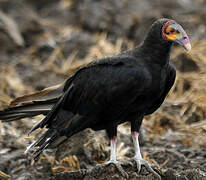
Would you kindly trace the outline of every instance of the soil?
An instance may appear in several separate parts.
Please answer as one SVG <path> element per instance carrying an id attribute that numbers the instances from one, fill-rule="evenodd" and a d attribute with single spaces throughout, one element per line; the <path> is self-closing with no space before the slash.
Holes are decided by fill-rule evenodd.
<path id="1" fill-rule="evenodd" d="M 164 17 L 174 19 L 182 25 L 190 37 L 192 45 L 192 51 L 188 54 L 179 46 L 174 47 L 171 54 L 171 60 L 177 68 L 177 77 L 175 85 L 158 111 L 149 116 L 145 117 L 141 131 L 141 149 L 144 159 L 148 161 L 161 176 L 163 180 L 206 180 L 206 93 L 206 19 L 206 0 L 188 0 L 156 0 L 152 1 L 130 0 L 109 0 L 105 1 L 83 0 L 0 0 L 0 9 L 0 109 L 5 108 L 14 97 L 33 92 L 62 82 L 80 66 L 97 58 L 115 54 L 139 44 L 143 38 L 152 22 L 159 18 Z M 32 126 L 43 117 L 39 116 L 9 123 L 0 123 L 0 175 L 0 179 L 30 180 L 53 179 L 59 180 L 68 179 L 124 179 L 113 165 L 103 165 L 109 159 L 109 143 L 104 131 L 95 132 L 89 129 L 77 134 L 56 150 L 46 150 L 37 162 L 33 162 L 31 154 L 24 154 L 25 148 L 45 130 L 34 131 L 28 138 L 27 133 Z M 143 167 L 139 175 L 135 164 L 132 159 L 134 152 L 130 134 L 130 126 L 127 122 L 119 127 L 118 132 L 117 156 L 123 167 L 128 174 L 130 179 L 156 179 Z"/>

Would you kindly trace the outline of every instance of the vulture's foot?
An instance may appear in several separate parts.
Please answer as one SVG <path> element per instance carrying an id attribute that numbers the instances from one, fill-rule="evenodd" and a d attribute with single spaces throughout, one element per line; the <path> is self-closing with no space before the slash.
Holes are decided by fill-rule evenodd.
<path id="1" fill-rule="evenodd" d="M 147 171 L 151 173 L 160 180 L 161 180 L 161 176 L 159 174 L 155 172 L 146 160 L 142 159 L 140 159 L 134 158 L 135 161 L 137 165 L 138 173 L 140 173 L 141 167 L 142 166 L 146 166 L 144 167 L 148 170 Z"/>
<path id="2" fill-rule="evenodd" d="M 105 163 L 106 165 L 109 164 L 114 164 L 117 169 L 121 174 L 124 178 L 128 179 L 130 177 L 128 175 L 124 170 L 121 165 L 121 162 L 114 160 L 110 160 Z"/>

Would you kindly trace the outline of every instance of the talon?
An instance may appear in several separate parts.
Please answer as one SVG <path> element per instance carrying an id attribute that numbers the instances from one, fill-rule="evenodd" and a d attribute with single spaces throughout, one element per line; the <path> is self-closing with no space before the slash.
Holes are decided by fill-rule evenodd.
<path id="1" fill-rule="evenodd" d="M 151 173 L 160 180 L 161 180 L 161 176 L 153 170 L 151 166 L 150 166 L 148 162 L 142 159 L 135 159 L 137 158 L 134 159 L 137 165 L 138 173 L 140 173 L 141 167 L 142 166 L 146 166 L 144 167 L 148 170 L 147 171 Z"/>
<path id="2" fill-rule="evenodd" d="M 160 180 L 161 180 L 161 176 L 152 169 L 150 165 L 149 165 L 147 161 L 143 160 L 141 154 L 139 144 L 138 138 L 139 134 L 137 131 L 133 131 L 132 134 L 133 141 L 135 149 L 135 154 L 134 159 L 137 165 L 138 173 L 140 173 L 141 167 L 142 165 L 146 167 L 147 171 L 151 173 Z"/>
<path id="3" fill-rule="evenodd" d="M 138 174 L 140 173 L 141 169 L 141 165 L 140 160 L 138 160 L 137 159 L 136 164 L 137 164 Z M 138 161 L 138 163 L 137 162 Z"/>
<path id="4" fill-rule="evenodd" d="M 124 170 L 121 165 L 121 162 L 119 162 L 115 160 L 110 160 L 105 163 L 106 165 L 111 164 L 113 164 L 121 174 L 124 178 L 128 179 L 129 177 L 129 176 Z"/>

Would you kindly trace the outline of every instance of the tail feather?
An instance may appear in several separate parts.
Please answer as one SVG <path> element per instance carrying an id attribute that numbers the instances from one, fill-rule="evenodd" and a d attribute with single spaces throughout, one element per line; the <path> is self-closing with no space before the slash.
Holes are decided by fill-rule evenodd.
<path id="1" fill-rule="evenodd" d="M 9 108 L 2 111 L 0 111 L 0 120 L 3 122 L 13 121 L 24 118 L 29 117 L 37 116 L 38 115 L 43 114 L 45 115 L 49 113 L 49 112 L 57 101 L 59 100 L 57 99 L 51 99 L 53 100 L 41 101 L 35 101 L 31 103 L 26 104 L 14 107 L 9 107 Z"/>
<path id="2" fill-rule="evenodd" d="M 55 148 L 57 147 L 64 142 L 70 137 L 74 134 L 77 133 L 85 128 L 87 126 L 84 126 L 85 118 L 80 115 L 76 114 L 76 115 L 73 114 L 72 118 L 67 116 L 63 116 L 65 118 L 58 119 L 58 124 L 52 124 L 50 128 L 37 140 L 34 142 L 29 146 L 28 147 L 26 151 L 27 152 L 31 151 L 34 147 L 35 151 L 31 154 L 33 154 L 35 160 L 37 160 L 39 156 L 43 151 L 44 149 L 51 148 Z M 60 114 L 65 112 L 61 110 L 57 113 Z M 62 116 L 57 116 L 57 118 L 62 117 Z M 68 113 L 68 115 L 71 115 L 69 112 Z"/>
<path id="3" fill-rule="evenodd" d="M 26 103 L 34 101 L 44 101 L 52 99 L 58 98 L 63 94 L 64 84 L 63 82 L 62 84 L 61 84 L 47 88 L 37 92 L 30 94 L 19 97 L 18 97 L 11 102 L 10 104 L 11 106 L 15 106 L 19 104 Z"/>
<path id="4" fill-rule="evenodd" d="M 2 111 L 0 111 L 0 120 L 2 120 L 2 122 L 14 121 L 23 118 L 36 116 L 40 114 L 47 115 L 52 108 L 55 104 L 60 98 L 63 93 L 63 88 L 64 90 L 65 83 L 63 83 L 58 85 L 47 88 L 41 91 L 36 92 L 32 94 L 22 96 L 15 99 L 11 102 L 9 107 L 6 109 Z"/>
<path id="5" fill-rule="evenodd" d="M 35 146 L 42 143 L 39 142 L 43 141 L 44 142 L 46 138 L 47 138 L 51 135 L 52 131 L 53 130 L 47 130 L 44 134 L 31 144 L 26 148 L 25 153 L 27 153 Z"/>
<path id="6" fill-rule="evenodd" d="M 6 115 L 2 117 L 0 117 L 0 118 L 2 122 L 7 122 L 14 121 L 25 118 L 33 117 L 38 115 L 41 114 L 45 113 L 45 111 L 41 112 L 41 111 L 37 112 L 24 113 L 12 114 Z"/>
<path id="7" fill-rule="evenodd" d="M 49 148 L 54 148 L 61 144 L 62 143 L 69 138 L 65 136 L 61 136 L 59 132 L 57 130 L 53 129 L 48 129 L 44 134 L 30 145 L 29 145 L 25 151 L 25 153 L 27 153 L 31 151 L 34 147 L 37 147 L 32 154 L 35 160 L 37 160 L 39 156 L 44 150 L 44 149 Z"/>
<path id="8" fill-rule="evenodd" d="M 70 92 L 73 86 L 71 85 L 65 94 L 63 95 L 62 96 L 55 105 L 54 105 L 45 118 L 44 118 L 29 131 L 29 135 L 30 134 L 34 131 L 39 128 L 43 128 L 46 124 L 47 126 L 48 128 L 48 122 L 51 121 L 51 123 L 54 118 L 55 120 L 55 116 L 59 113 L 57 113 L 61 106 L 61 103 L 62 105 Z"/>
<path id="9" fill-rule="evenodd" d="M 59 136 L 57 131 L 54 130 L 51 135 L 47 138 L 45 140 L 40 146 L 38 142 L 36 145 L 37 146 L 39 147 L 33 152 L 34 159 L 38 159 L 39 156 L 43 151 L 45 149 Z"/>

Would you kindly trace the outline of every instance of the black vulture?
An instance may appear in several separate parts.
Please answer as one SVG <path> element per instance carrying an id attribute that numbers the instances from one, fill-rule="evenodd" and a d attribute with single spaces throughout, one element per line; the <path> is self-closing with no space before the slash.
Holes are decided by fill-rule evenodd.
<path id="1" fill-rule="evenodd" d="M 138 138 L 140 128 L 144 116 L 151 114 L 160 107 L 175 81 L 176 73 L 175 67 L 169 62 L 171 49 L 173 43 L 177 43 L 184 47 L 187 51 L 191 50 L 190 40 L 183 28 L 173 20 L 163 18 L 156 21 L 152 24 L 143 42 L 138 46 L 116 55 L 96 60 L 80 68 L 62 84 L 48 88 L 36 93 L 17 98 L 11 103 L 11 107 L 0 112 L 0 119 L 5 122 L 21 119 L 22 118 L 35 116 L 43 113 L 46 117 L 33 127 L 29 133 L 39 128 L 47 128 L 47 131 L 27 148 L 26 152 L 30 151 L 34 146 L 36 148 L 33 154 L 36 159 L 44 149 L 49 148 L 57 147 L 68 139 L 73 135 L 87 128 L 95 130 L 105 130 L 110 140 L 111 148 L 111 153 L 109 163 L 115 163 L 121 172 L 123 172 L 117 162 L 115 153 L 117 136 L 117 126 L 127 121 L 131 122 L 131 130 L 135 151 L 135 159 L 139 172 L 143 165 L 158 178 L 161 179 L 160 177 L 141 156 Z"/>

